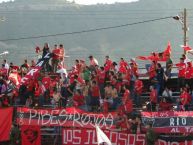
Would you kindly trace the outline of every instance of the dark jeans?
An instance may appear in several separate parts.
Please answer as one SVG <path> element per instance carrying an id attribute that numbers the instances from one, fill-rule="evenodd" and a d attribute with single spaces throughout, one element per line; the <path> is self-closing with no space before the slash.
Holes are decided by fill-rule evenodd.
<path id="1" fill-rule="evenodd" d="M 147 111 L 156 111 L 156 103 L 151 102 L 150 101 L 148 105 L 147 103 Z"/>
<path id="2" fill-rule="evenodd" d="M 135 93 L 134 98 L 134 102 L 136 106 L 136 107 L 140 107 L 141 103 L 140 98 L 141 97 L 140 94 Z"/>
<path id="3" fill-rule="evenodd" d="M 179 90 L 185 86 L 185 78 L 183 77 L 179 77 L 178 80 L 178 84 Z"/>
<path id="4" fill-rule="evenodd" d="M 193 79 L 185 79 L 185 84 L 187 84 L 190 88 L 190 93 L 192 94 L 193 85 L 192 87 L 193 83 Z"/>
<path id="5" fill-rule="evenodd" d="M 135 81 L 130 81 L 130 94 L 132 99 L 134 100 L 134 96 L 135 98 L 134 94 L 135 95 L 134 93 Z"/>
<path id="6" fill-rule="evenodd" d="M 113 109 L 117 109 L 118 106 L 121 105 L 121 98 L 117 97 L 115 98 L 113 98 L 112 110 Z"/>

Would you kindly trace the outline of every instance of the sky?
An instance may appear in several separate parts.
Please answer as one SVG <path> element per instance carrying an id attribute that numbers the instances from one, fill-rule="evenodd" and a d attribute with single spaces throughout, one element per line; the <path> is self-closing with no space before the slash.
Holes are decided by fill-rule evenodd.
<path id="1" fill-rule="evenodd" d="M 87 5 L 98 4 L 96 3 L 110 4 L 117 2 L 124 3 L 124 2 L 128 2 L 139 1 L 137 0 L 67 0 L 70 1 L 74 1 L 79 4 Z M 0 3 L 4 1 L 4 2 L 9 1 L 11 0 L 0 0 Z"/>

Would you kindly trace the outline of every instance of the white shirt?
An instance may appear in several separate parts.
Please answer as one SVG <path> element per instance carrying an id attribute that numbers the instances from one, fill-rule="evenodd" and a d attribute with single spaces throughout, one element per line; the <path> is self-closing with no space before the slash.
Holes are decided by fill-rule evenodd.
<path id="1" fill-rule="evenodd" d="M 9 69 L 9 64 L 7 63 L 5 63 L 5 67 L 3 68 L 8 69 Z"/>

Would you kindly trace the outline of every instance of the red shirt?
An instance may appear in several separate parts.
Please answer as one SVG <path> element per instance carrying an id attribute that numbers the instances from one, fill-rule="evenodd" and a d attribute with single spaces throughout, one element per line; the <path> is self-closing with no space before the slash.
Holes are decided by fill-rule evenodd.
<path id="1" fill-rule="evenodd" d="M 179 77 L 185 77 L 186 71 L 186 64 L 181 62 L 181 63 L 176 64 L 176 66 L 177 66 L 179 71 L 178 76 Z"/>
<path id="2" fill-rule="evenodd" d="M 38 91 L 36 92 L 37 94 L 37 96 L 44 95 L 44 93 L 46 90 L 44 85 L 42 85 L 38 87 Z"/>
<path id="3" fill-rule="evenodd" d="M 73 98 L 74 104 L 75 106 L 79 106 L 84 105 L 84 96 L 80 95 L 74 95 Z"/>
<path id="4" fill-rule="evenodd" d="M 33 80 L 29 80 L 28 89 L 28 91 L 32 92 L 35 85 L 35 84 Z"/>
<path id="5" fill-rule="evenodd" d="M 157 103 L 157 90 L 153 89 L 150 93 L 150 102 L 155 103 Z"/>
<path id="6" fill-rule="evenodd" d="M 141 94 L 142 93 L 143 83 L 141 80 L 136 80 L 135 83 L 135 89 L 137 94 Z"/>
<path id="7" fill-rule="evenodd" d="M 52 53 L 54 54 L 52 58 L 56 60 L 60 58 L 60 52 L 59 48 L 57 48 L 53 50 Z"/>
<path id="8" fill-rule="evenodd" d="M 185 78 L 187 79 L 191 79 L 193 75 L 193 67 L 187 67 L 186 69 Z"/>
<path id="9" fill-rule="evenodd" d="M 186 105 L 190 103 L 191 99 L 191 95 L 185 91 L 180 95 L 180 97 L 182 105 Z"/>
<path id="10" fill-rule="evenodd" d="M 171 104 L 166 102 L 162 102 L 159 104 L 160 110 L 161 111 L 169 111 L 171 108 Z"/>
<path id="11" fill-rule="evenodd" d="M 91 93 L 92 97 L 99 97 L 100 95 L 100 91 L 98 86 L 93 86 L 91 89 Z"/>
<path id="12" fill-rule="evenodd" d="M 121 66 L 119 67 L 126 67 L 127 69 L 128 63 L 127 62 L 123 60 L 124 61 L 120 61 L 119 65 Z"/>
<path id="13" fill-rule="evenodd" d="M 78 73 L 78 75 L 81 71 L 82 66 L 79 62 L 77 65 L 76 63 L 76 69 Z"/>
<path id="14" fill-rule="evenodd" d="M 105 68 L 104 66 L 105 71 L 109 71 L 111 67 L 112 63 L 112 61 L 108 59 L 107 59 L 105 63 Z"/>
<path id="15" fill-rule="evenodd" d="M 120 61 L 119 66 L 120 66 L 119 71 L 121 73 L 126 73 L 127 71 L 127 66 L 128 66 L 127 62 L 123 61 Z"/>
<path id="16" fill-rule="evenodd" d="M 128 100 L 127 100 L 124 106 L 124 108 L 125 112 L 130 113 L 133 111 L 133 104 L 131 99 L 130 99 Z"/>
<path id="17" fill-rule="evenodd" d="M 103 84 L 105 79 L 105 71 L 98 71 L 98 79 L 100 80 L 98 80 L 100 84 Z"/>
<path id="18" fill-rule="evenodd" d="M 51 81 L 51 79 L 48 75 L 46 78 L 45 76 L 42 80 L 42 82 L 46 89 L 49 89 Z"/>
<path id="19" fill-rule="evenodd" d="M 155 65 L 151 65 L 149 69 L 149 77 L 150 79 L 155 77 L 156 75 L 156 70 Z"/>
<path id="20" fill-rule="evenodd" d="M 125 91 L 122 99 L 124 99 L 122 101 L 124 105 L 129 99 L 130 95 L 130 92 L 127 88 Z"/>

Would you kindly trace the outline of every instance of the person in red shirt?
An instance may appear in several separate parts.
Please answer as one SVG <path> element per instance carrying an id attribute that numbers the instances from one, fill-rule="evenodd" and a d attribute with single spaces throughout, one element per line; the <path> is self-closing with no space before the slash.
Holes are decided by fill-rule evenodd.
<path id="1" fill-rule="evenodd" d="M 98 108 L 100 105 L 99 98 L 100 100 L 100 90 L 96 82 L 97 81 L 92 81 L 91 90 L 90 89 L 91 93 L 91 103 L 92 111 L 94 111 L 98 110 Z"/>
<path id="2" fill-rule="evenodd" d="M 52 68 L 53 72 L 56 72 L 59 61 L 59 48 L 57 47 L 57 43 L 56 45 L 55 43 L 54 48 L 52 51 L 53 56 L 51 61 L 52 63 Z"/>
<path id="3" fill-rule="evenodd" d="M 81 72 L 82 67 L 80 62 L 77 58 L 75 61 L 75 67 L 78 72 L 76 73 L 80 74 Z"/>
<path id="4" fill-rule="evenodd" d="M 152 86 L 150 86 L 150 104 L 148 105 L 150 105 L 148 109 L 150 111 L 155 111 L 156 110 L 157 98 L 157 90 Z"/>
<path id="5" fill-rule="evenodd" d="M 116 120 L 116 128 L 121 130 L 121 132 L 125 133 L 129 134 L 127 133 L 131 133 L 130 125 L 127 115 L 120 112 L 118 112 L 116 118 L 117 122 Z"/>
<path id="6" fill-rule="evenodd" d="M 73 98 L 73 102 L 74 106 L 79 107 L 85 104 L 84 101 L 84 96 L 82 95 L 81 94 L 80 90 L 77 90 L 74 95 Z"/>
<path id="7" fill-rule="evenodd" d="M 59 63 L 63 64 L 65 54 L 65 50 L 63 44 L 60 44 L 59 47 Z"/>
<path id="8" fill-rule="evenodd" d="M 120 73 L 124 73 L 125 74 L 127 72 L 128 64 L 123 58 L 121 58 L 119 64 L 119 71 Z"/>
<path id="9" fill-rule="evenodd" d="M 172 104 L 168 102 L 167 102 L 166 98 L 163 98 L 159 104 L 159 111 L 170 111 L 172 108 Z"/>
<path id="10" fill-rule="evenodd" d="M 148 70 L 149 78 L 151 82 L 156 76 L 156 61 L 152 61 L 152 63 Z"/>
<path id="11" fill-rule="evenodd" d="M 110 71 L 112 63 L 112 62 L 109 57 L 110 56 L 106 56 L 106 60 L 104 64 L 104 68 L 106 72 L 109 71 Z"/>
<path id="12" fill-rule="evenodd" d="M 33 69 L 36 65 L 35 61 L 33 60 L 31 60 L 31 64 L 30 69 Z"/>
<path id="13" fill-rule="evenodd" d="M 46 72 L 45 75 L 42 79 L 42 82 L 46 89 L 46 90 L 50 89 L 51 79 L 50 77 Z"/>
<path id="14" fill-rule="evenodd" d="M 184 59 L 182 58 L 180 58 L 180 63 L 176 64 L 176 66 L 177 66 L 179 71 L 178 74 L 178 83 L 179 89 L 182 89 L 185 85 L 185 80 L 186 68 L 186 64 L 184 63 Z"/>
<path id="15" fill-rule="evenodd" d="M 122 102 L 123 106 L 122 107 L 125 113 L 131 113 L 133 110 L 133 106 L 132 101 L 130 97 L 130 92 L 125 84 L 124 86 L 123 84 L 123 89 L 124 93 L 122 98 Z"/>
<path id="16" fill-rule="evenodd" d="M 192 83 L 193 73 L 193 69 L 192 62 L 187 62 L 187 64 L 185 76 L 185 83 L 189 86 L 190 90 L 191 95 L 192 93 L 192 91 L 193 87 L 192 85 L 193 81 Z"/>
<path id="17" fill-rule="evenodd" d="M 188 111 L 188 108 L 191 101 L 191 95 L 188 93 L 187 88 L 183 88 L 182 92 L 180 96 L 181 103 L 184 111 Z"/>
<path id="18" fill-rule="evenodd" d="M 135 86 L 134 85 L 135 89 L 134 99 L 136 107 L 140 107 L 141 103 L 140 104 L 140 99 L 142 92 L 143 86 L 143 82 L 140 80 L 139 80 L 138 76 L 136 77 Z"/>
<path id="19" fill-rule="evenodd" d="M 133 64 L 133 68 L 132 69 L 135 75 L 138 75 L 138 65 L 135 60 L 135 58 L 131 58 L 133 59 L 130 59 L 132 64 Z"/>
<path id="20" fill-rule="evenodd" d="M 105 73 L 104 67 L 100 67 L 99 71 L 98 72 L 98 82 L 100 90 L 101 96 L 103 99 L 104 97 L 104 93 L 105 95 L 104 90 L 105 84 L 104 86 L 105 81 L 106 71 Z"/>

